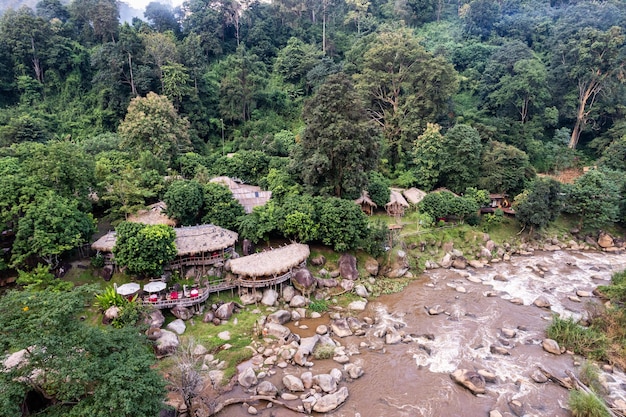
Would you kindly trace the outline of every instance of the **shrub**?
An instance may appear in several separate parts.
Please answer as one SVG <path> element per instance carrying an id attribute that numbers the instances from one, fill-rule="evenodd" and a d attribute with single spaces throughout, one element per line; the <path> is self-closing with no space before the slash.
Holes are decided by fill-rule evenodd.
<path id="1" fill-rule="evenodd" d="M 605 335 L 593 328 L 587 328 L 580 325 L 571 318 L 564 319 L 554 316 L 551 324 L 547 330 L 548 337 L 555 340 L 561 345 L 579 354 L 592 359 L 605 360 L 607 356 L 607 351 L 608 343 Z"/>
<path id="2" fill-rule="evenodd" d="M 309 305 L 309 309 L 315 312 L 322 313 L 328 310 L 328 305 L 327 301 L 323 299 L 319 299 L 319 300 L 316 299 L 311 301 Z"/>
<path id="3" fill-rule="evenodd" d="M 335 351 L 335 347 L 331 345 L 324 344 L 319 346 L 314 350 L 313 354 L 314 358 L 319 360 L 324 359 L 329 359 L 333 357 Z"/>
<path id="4" fill-rule="evenodd" d="M 126 299 L 116 292 L 115 288 L 111 287 L 107 287 L 102 294 L 96 294 L 96 305 L 101 311 L 105 311 L 109 308 L 113 306 L 122 307 L 127 303 Z"/>
<path id="5" fill-rule="evenodd" d="M 610 415 L 605 408 L 600 398 L 596 395 L 592 393 L 587 393 L 576 390 L 571 390 L 569 398 L 569 406 L 574 417 L 610 417 Z"/>

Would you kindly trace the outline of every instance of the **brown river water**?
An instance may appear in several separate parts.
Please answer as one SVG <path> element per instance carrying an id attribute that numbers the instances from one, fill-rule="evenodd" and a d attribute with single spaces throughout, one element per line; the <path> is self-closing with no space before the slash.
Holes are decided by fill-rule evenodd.
<path id="1" fill-rule="evenodd" d="M 400 293 L 382 296 L 371 302 L 360 317 L 374 317 L 375 323 L 365 336 L 344 338 L 339 341 L 355 353 L 350 359 L 364 368 L 365 374 L 359 379 L 345 383 L 350 394 L 346 403 L 332 413 L 324 414 L 329 417 L 414 417 L 437 417 L 488 416 L 491 410 L 498 410 L 505 416 L 513 416 L 508 404 L 514 398 L 523 404 L 525 416 L 570 416 L 567 406 L 568 391 L 554 383 L 537 384 L 529 376 L 540 366 L 556 376 L 564 377 L 566 370 L 577 371 L 574 362 L 581 359 L 568 354 L 557 356 L 544 351 L 540 345 L 553 314 L 577 318 L 585 316 L 585 304 L 595 298 L 569 299 L 579 290 L 591 292 L 596 286 L 608 283 L 612 273 L 626 269 L 626 256 L 596 252 L 544 252 L 528 257 L 515 257 L 510 262 L 494 264 L 481 270 L 433 270 L 427 272 Z M 449 375 L 458 368 L 474 370 L 485 369 L 497 374 L 497 383 L 487 383 L 487 394 L 476 396 L 453 382 Z M 385 345 L 383 340 L 374 335 L 376 328 L 398 322 L 403 326 L 400 330 L 412 336 L 414 342 Z M 626 376 L 617 369 L 613 374 L 600 376 L 608 379 L 612 397 L 626 399 Z M 267 409 L 262 404 L 258 408 L 260 416 L 289 417 L 301 415 L 275 406 Z M 342 366 L 330 360 L 314 361 L 313 374 L 328 372 L 331 368 Z M 271 380 L 278 386 L 285 372 L 297 375 L 310 369 L 290 367 L 277 373 Z M 247 415 L 244 409 L 234 406 L 221 413 L 226 416 Z M 551 303 L 551 309 L 535 307 L 533 303 L 540 295 Z M 316 321 L 300 321 L 311 329 L 322 323 L 329 324 L 328 316 Z M 491 354 L 491 345 L 505 347 L 511 355 Z M 428 315 L 426 308 L 440 306 L 446 313 L 433 316 Z M 506 339 L 501 332 L 502 328 L 518 330 L 514 338 Z M 512 304 L 511 298 L 522 299 L 523 305 Z M 498 274 L 507 281 L 493 280 Z"/>

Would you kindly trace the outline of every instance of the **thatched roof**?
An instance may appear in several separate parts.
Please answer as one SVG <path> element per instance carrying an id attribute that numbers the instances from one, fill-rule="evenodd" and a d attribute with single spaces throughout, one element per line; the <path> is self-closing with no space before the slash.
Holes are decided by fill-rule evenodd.
<path id="1" fill-rule="evenodd" d="M 427 193 L 421 190 L 414 187 L 402 191 L 402 193 L 408 202 L 412 204 L 417 204 L 424 198 Z"/>
<path id="2" fill-rule="evenodd" d="M 231 271 L 235 274 L 247 277 L 257 277 L 283 274 L 307 259 L 310 253 L 309 245 L 295 243 L 286 246 L 230 260 L 230 265 Z"/>
<path id="3" fill-rule="evenodd" d="M 198 253 L 221 250 L 234 245 L 238 238 L 237 233 L 214 225 L 202 225 L 178 228 L 174 228 L 176 235 L 175 243 L 178 256 L 190 255 Z M 110 231 L 91 245 L 92 249 L 104 252 L 112 252 L 114 246 L 116 241 L 116 232 Z"/>
<path id="4" fill-rule="evenodd" d="M 432 191 L 433 192 L 448 192 L 452 194 L 456 197 L 460 197 L 459 195 L 455 193 L 444 187 L 440 187 Z"/>
<path id="5" fill-rule="evenodd" d="M 112 252 L 114 246 L 116 242 L 116 231 L 109 231 L 108 233 L 101 237 L 97 240 L 91 245 L 92 249 L 102 252 Z"/>
<path id="6" fill-rule="evenodd" d="M 151 225 L 161 224 L 165 224 L 173 227 L 176 225 L 176 221 L 168 217 L 165 213 L 167 206 L 165 202 L 159 202 L 148 206 L 145 210 L 140 210 L 135 214 L 129 216 L 128 219 L 129 222 L 141 223 Z"/>
<path id="7" fill-rule="evenodd" d="M 175 228 L 176 236 L 175 243 L 178 252 L 178 256 L 189 255 L 205 252 L 221 250 L 234 245 L 238 238 L 238 234 L 232 231 L 213 225 L 203 225 Z"/>
<path id="8" fill-rule="evenodd" d="M 385 206 L 387 207 L 395 205 L 399 205 L 403 207 L 409 207 L 409 205 L 399 190 L 394 190 L 393 188 L 390 192 L 390 200 Z"/>
<path id="9" fill-rule="evenodd" d="M 359 205 L 366 205 L 371 206 L 375 208 L 377 208 L 377 204 L 370 199 L 369 194 L 366 190 L 363 190 L 360 197 L 358 199 L 354 200 L 355 203 Z"/>
<path id="10" fill-rule="evenodd" d="M 271 191 L 263 191 L 260 187 L 243 183 L 241 182 L 225 176 L 211 178 L 210 182 L 223 184 L 229 188 L 232 193 L 234 198 L 243 206 L 246 213 L 251 213 L 254 207 L 265 205 L 271 197 L 272 193 Z"/>

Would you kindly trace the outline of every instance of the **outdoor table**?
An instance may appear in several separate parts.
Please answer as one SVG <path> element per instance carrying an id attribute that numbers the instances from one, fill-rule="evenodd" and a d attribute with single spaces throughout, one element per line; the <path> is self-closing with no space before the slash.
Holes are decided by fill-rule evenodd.
<path id="1" fill-rule="evenodd" d="M 193 298 L 198 297 L 199 293 L 200 292 L 196 289 L 192 289 L 190 293 L 191 298 Z"/>
<path id="2" fill-rule="evenodd" d="M 150 302 L 155 302 L 159 299 L 158 298 L 157 294 L 150 294 L 149 299 Z"/>

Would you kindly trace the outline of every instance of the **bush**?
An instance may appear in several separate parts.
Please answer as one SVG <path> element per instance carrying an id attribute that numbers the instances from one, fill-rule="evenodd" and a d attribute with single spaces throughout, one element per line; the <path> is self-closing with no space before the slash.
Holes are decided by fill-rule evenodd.
<path id="1" fill-rule="evenodd" d="M 314 358 L 319 360 L 324 359 L 329 359 L 333 357 L 334 356 L 335 348 L 334 346 L 325 344 L 326 345 L 321 345 L 316 348 L 313 353 Z"/>
<path id="2" fill-rule="evenodd" d="M 571 390 L 568 403 L 574 417 L 610 417 L 610 415 L 604 406 L 601 399 L 596 395 L 592 393 L 587 393 L 576 390 Z"/>
<path id="3" fill-rule="evenodd" d="M 311 310 L 315 312 L 322 313 L 328 310 L 328 304 L 326 300 L 322 299 L 319 300 L 315 299 L 316 300 L 311 300 L 311 301 L 308 307 Z"/>
<path id="4" fill-rule="evenodd" d="M 608 341 L 605 335 L 593 328 L 587 328 L 580 325 L 571 318 L 564 319 L 554 316 L 551 324 L 547 330 L 548 337 L 555 340 L 561 345 L 579 354 L 592 359 L 602 360 L 606 360 L 607 356 Z"/>

